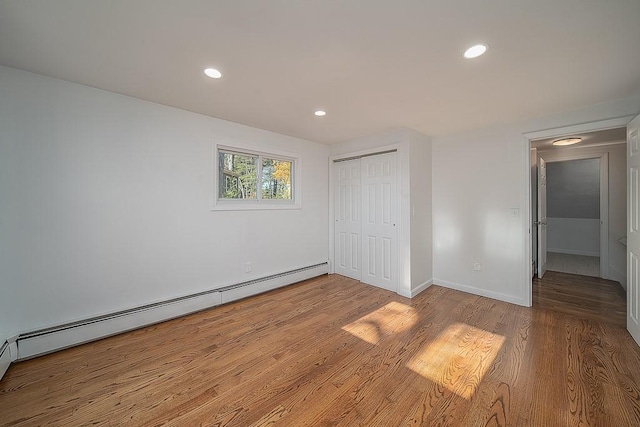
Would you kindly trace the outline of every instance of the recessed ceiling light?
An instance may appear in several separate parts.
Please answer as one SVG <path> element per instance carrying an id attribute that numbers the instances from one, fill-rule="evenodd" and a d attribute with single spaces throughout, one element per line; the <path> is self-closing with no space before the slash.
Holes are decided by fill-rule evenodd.
<path id="1" fill-rule="evenodd" d="M 207 76 L 212 78 L 217 79 L 222 77 L 222 73 L 218 70 L 213 68 L 208 68 L 204 70 L 204 72 Z"/>
<path id="2" fill-rule="evenodd" d="M 572 145 L 578 143 L 582 140 L 582 138 L 574 137 L 570 138 L 566 138 L 554 141 L 553 142 L 552 144 L 556 146 L 563 146 Z"/>
<path id="3" fill-rule="evenodd" d="M 464 58 L 470 59 L 478 57 L 485 53 L 488 48 L 487 45 L 482 44 L 478 44 L 478 45 L 473 46 L 466 50 L 464 54 Z"/>
<path id="4" fill-rule="evenodd" d="M 322 117 L 320 116 L 325 116 L 327 113 L 323 110 L 318 110 L 313 113 L 317 116 Z"/>

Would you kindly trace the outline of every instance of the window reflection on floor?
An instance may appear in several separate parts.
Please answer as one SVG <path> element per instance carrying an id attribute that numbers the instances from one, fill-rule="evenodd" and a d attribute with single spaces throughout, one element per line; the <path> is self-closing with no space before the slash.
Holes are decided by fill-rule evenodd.
<path id="1" fill-rule="evenodd" d="M 384 306 L 342 327 L 343 330 L 363 340 L 372 344 L 377 344 L 382 337 L 389 334 L 403 332 L 414 326 L 417 320 L 415 313 L 415 309 L 407 305 L 393 301 Z"/>
<path id="2" fill-rule="evenodd" d="M 484 376 L 502 347 L 505 337 L 473 327 L 466 324 L 456 323 L 449 326 L 433 341 L 428 344 L 409 361 L 407 367 L 427 379 L 437 383 L 467 400 L 473 396 Z"/>

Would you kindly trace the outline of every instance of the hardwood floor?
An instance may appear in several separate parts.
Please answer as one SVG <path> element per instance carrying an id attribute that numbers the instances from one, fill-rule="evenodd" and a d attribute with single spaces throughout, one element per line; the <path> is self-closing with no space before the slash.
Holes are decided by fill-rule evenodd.
<path id="1" fill-rule="evenodd" d="M 552 271 L 547 271 L 542 279 L 534 278 L 533 283 L 533 304 L 534 308 L 557 311 L 583 319 L 587 319 L 626 328 L 626 296 L 622 287 L 616 282 L 595 277 L 578 275 Z"/>
<path id="2" fill-rule="evenodd" d="M 401 426 L 447 425 L 452 426 L 640 426 L 640 351 L 622 325 L 618 314 L 624 311 L 624 298 L 613 290 L 607 298 L 587 297 L 589 286 L 575 286 L 571 293 L 565 289 L 584 280 L 553 275 L 534 284 L 535 307 L 527 308 L 434 286 L 411 300 L 340 276 L 327 276 L 181 318 L 14 365 L 0 383 L 0 426 L 62 425 L 291 426 Z M 590 299 L 607 300 L 602 304 L 592 303 L 596 314 L 578 309 Z"/>

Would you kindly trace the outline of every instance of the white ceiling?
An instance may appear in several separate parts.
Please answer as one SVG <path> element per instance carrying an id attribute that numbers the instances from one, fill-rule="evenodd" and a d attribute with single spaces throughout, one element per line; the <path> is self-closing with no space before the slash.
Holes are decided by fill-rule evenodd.
<path id="1" fill-rule="evenodd" d="M 0 64 L 88 85 L 240 123 L 324 143 L 334 143 L 399 127 L 409 127 L 434 136 L 535 117 L 632 96 L 640 91 L 640 0 L 348 0 L 18 0 L 0 0 Z M 475 60 L 462 59 L 463 50 L 479 41 L 490 45 L 487 54 Z M 219 80 L 208 79 L 201 71 L 208 66 L 218 67 L 225 76 Z M 312 114 L 316 108 L 327 109 L 328 115 L 319 119 Z"/>

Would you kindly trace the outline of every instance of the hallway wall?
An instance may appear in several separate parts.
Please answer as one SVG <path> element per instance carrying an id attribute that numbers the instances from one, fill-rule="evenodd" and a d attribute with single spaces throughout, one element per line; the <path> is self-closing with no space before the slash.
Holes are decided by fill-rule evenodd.
<path id="1" fill-rule="evenodd" d="M 626 193 L 627 189 L 626 176 L 626 143 L 607 145 L 597 147 L 569 148 L 542 151 L 538 154 L 549 162 L 575 157 L 592 156 L 596 157 L 608 152 L 609 162 L 609 227 L 608 231 L 609 237 L 608 242 L 609 262 L 608 271 L 601 273 L 612 280 L 618 281 L 626 290 L 626 246 L 619 240 L 626 236 Z"/>

